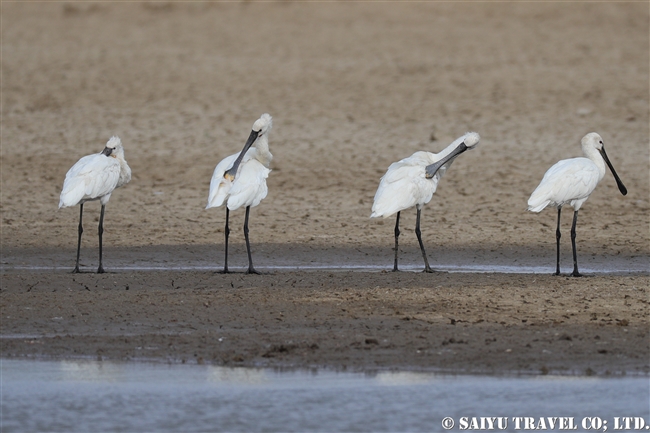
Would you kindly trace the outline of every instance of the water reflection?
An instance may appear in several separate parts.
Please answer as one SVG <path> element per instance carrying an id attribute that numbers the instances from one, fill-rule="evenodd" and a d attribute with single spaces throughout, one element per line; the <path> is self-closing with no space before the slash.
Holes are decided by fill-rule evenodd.
<path id="1" fill-rule="evenodd" d="M 238 368 L 231 368 L 216 366 L 207 366 L 207 378 L 208 382 L 220 385 L 262 385 L 269 384 L 271 381 L 266 371 L 260 369 Z"/>
<path id="2" fill-rule="evenodd" d="M 103 362 L 90 362 L 68 361 L 58 361 L 58 373 L 58 380 L 65 381 L 90 381 L 113 382 L 124 381 L 126 378 L 122 364 Z"/>
<path id="3" fill-rule="evenodd" d="M 431 374 L 416 372 L 380 372 L 374 378 L 377 383 L 383 385 L 399 386 L 418 385 L 423 385 L 434 381 L 436 376 Z"/>
<path id="4" fill-rule="evenodd" d="M 440 431 L 443 418 L 499 416 L 556 417 L 600 417 L 614 424 L 614 417 L 635 416 L 650 420 L 650 383 L 647 377 L 625 377 L 621 378 L 530 376 L 522 377 L 458 376 L 404 371 L 384 371 L 343 373 L 324 370 L 285 371 L 265 369 L 232 368 L 204 365 L 172 365 L 86 361 L 33 361 L 0 359 L 2 394 L 0 406 L 2 413 L 2 433 L 31 431 L 78 432 L 150 431 L 154 432 L 231 431 L 294 431 L 298 432 L 339 431 Z M 510 423 L 507 431 L 513 431 L 514 423 Z"/>

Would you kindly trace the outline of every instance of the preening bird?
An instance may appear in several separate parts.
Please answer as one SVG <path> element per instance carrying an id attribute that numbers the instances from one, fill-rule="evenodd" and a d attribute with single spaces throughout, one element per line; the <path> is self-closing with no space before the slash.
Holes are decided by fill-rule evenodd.
<path id="1" fill-rule="evenodd" d="M 103 273 L 102 258 L 102 241 L 105 206 L 108 202 L 113 191 L 129 182 L 131 178 L 131 170 L 124 157 L 124 150 L 119 137 L 113 136 L 108 141 L 102 152 L 84 157 L 71 167 L 66 176 L 60 197 L 59 208 L 80 205 L 80 212 L 78 230 L 78 242 L 76 264 L 73 273 L 79 273 L 79 263 L 81 239 L 83 231 L 82 219 L 84 203 L 88 201 L 99 200 L 101 204 L 101 210 L 98 229 L 99 239 L 99 262 L 98 273 Z"/>
<path id="2" fill-rule="evenodd" d="M 243 206 L 246 210 L 244 226 L 244 232 L 248 256 L 249 266 L 246 273 L 258 273 L 253 266 L 250 246 L 248 225 L 250 208 L 258 205 L 267 195 L 268 191 L 266 180 L 270 172 L 269 166 L 272 159 L 268 144 L 268 135 L 272 127 L 272 117 L 266 113 L 253 123 L 252 130 L 241 152 L 229 156 L 222 160 L 215 168 L 211 181 L 208 202 L 206 209 L 220 206 L 226 201 L 225 246 L 225 261 L 223 273 L 228 273 L 228 240 L 230 232 L 228 222 L 230 210 L 235 210 Z"/>
<path id="3" fill-rule="evenodd" d="M 456 157 L 468 149 L 475 147 L 481 138 L 477 132 L 469 132 L 454 141 L 438 154 L 424 151 L 415 152 L 412 156 L 401 160 L 390 165 L 386 173 L 381 179 L 379 186 L 374 198 L 371 217 L 382 217 L 386 218 L 397 213 L 395 228 L 395 254 L 393 271 L 398 271 L 398 246 L 400 211 L 416 206 L 417 216 L 415 232 L 420 246 L 425 265 L 424 272 L 431 272 L 421 236 L 420 223 L 421 207 L 430 201 L 437 188 L 439 181 Z"/>
<path id="4" fill-rule="evenodd" d="M 593 132 L 584 136 L 581 141 L 582 150 L 586 157 L 573 158 L 559 161 L 546 172 L 541 182 L 531 195 L 528 201 L 528 211 L 539 212 L 548 206 L 552 206 L 558 208 L 558 217 L 556 233 L 557 250 L 556 275 L 560 275 L 560 218 L 562 205 L 568 204 L 574 208 L 574 214 L 571 235 L 574 267 L 572 274 L 575 278 L 581 276 L 578 270 L 576 246 L 576 227 L 578 212 L 582 205 L 588 198 L 605 174 L 607 165 L 615 178 L 618 188 L 622 195 L 626 195 L 627 191 L 608 158 L 600 135 Z"/>

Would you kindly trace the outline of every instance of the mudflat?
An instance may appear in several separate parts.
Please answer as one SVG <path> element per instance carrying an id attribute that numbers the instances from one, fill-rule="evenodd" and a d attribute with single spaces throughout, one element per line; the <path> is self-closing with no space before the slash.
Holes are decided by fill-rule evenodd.
<path id="1" fill-rule="evenodd" d="M 1 349 L 3 357 L 81 357 L 254 366 L 324 367 L 361 369 L 390 368 L 499 373 L 650 374 L 649 289 L 650 166 L 648 9 L 641 3 L 229 3 L 76 3 L 2 3 L 2 118 L 0 163 L 2 230 Z M 221 159 L 240 150 L 254 121 L 265 111 L 274 117 L 269 143 L 273 156 L 267 199 L 251 211 L 250 232 L 255 264 L 263 275 L 221 274 L 225 210 L 205 209 L 211 172 Z M 587 277 L 554 276 L 556 210 L 526 213 L 526 201 L 548 168 L 560 159 L 581 156 L 580 139 L 591 130 L 601 134 L 610 159 L 630 192 L 622 197 L 609 171 L 580 211 L 577 237 L 579 262 Z M 446 272 L 420 274 L 421 256 L 413 230 L 416 210 L 402 212 L 400 259 L 405 272 L 391 273 L 394 219 L 369 219 L 374 193 L 389 164 L 420 150 L 437 152 L 470 129 L 482 135 L 480 144 L 454 161 L 422 215 L 422 233 L 432 267 Z M 56 209 L 65 173 L 81 156 L 100 151 L 112 134 L 120 135 L 134 179 L 113 194 L 106 208 L 104 266 L 109 273 L 96 275 L 98 203 L 85 204 L 81 274 L 73 274 L 79 209 Z M 242 210 L 231 213 L 231 264 L 239 271 L 246 263 Z M 570 207 L 562 217 L 562 270 L 571 272 Z"/>
<path id="2" fill-rule="evenodd" d="M 169 362 L 210 363 L 233 366 L 322 367 L 345 369 L 403 368 L 454 372 L 596 374 L 648 374 L 648 277 L 593 277 L 581 279 L 543 275 L 441 273 L 285 272 L 264 275 L 220 274 L 201 272 L 131 272 L 111 274 L 4 274 L 2 356 L 89 357 L 93 359 L 158 360 Z"/>

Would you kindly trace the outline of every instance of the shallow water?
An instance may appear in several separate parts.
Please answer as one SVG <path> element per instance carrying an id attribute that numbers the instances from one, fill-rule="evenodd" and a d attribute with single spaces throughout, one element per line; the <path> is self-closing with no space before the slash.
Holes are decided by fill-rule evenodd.
<path id="1" fill-rule="evenodd" d="M 519 274 L 550 274 L 555 270 L 549 270 L 549 266 L 515 266 L 493 265 L 469 265 L 465 266 L 445 265 L 437 265 L 434 270 L 453 273 L 496 273 Z M 324 265 L 297 265 L 255 266 L 257 270 L 266 272 L 287 271 L 351 271 L 374 272 L 392 269 L 385 265 L 357 265 L 337 264 L 333 263 Z M 222 267 L 199 265 L 177 265 L 171 264 L 163 266 L 111 266 L 110 271 L 115 272 L 162 271 L 220 271 Z M 604 275 L 646 273 L 648 269 L 629 265 L 627 268 L 612 268 L 606 267 L 592 268 L 586 267 L 580 269 L 580 273 Z M 72 267 L 55 266 L 18 265 L 10 267 L 0 266 L 0 271 L 16 270 L 39 271 L 69 271 Z M 406 271 L 420 272 L 424 266 L 414 265 L 401 265 L 399 270 Z M 247 267 L 228 266 L 232 272 L 245 272 Z M 565 272 L 570 273 L 570 269 Z"/>
<path id="2" fill-rule="evenodd" d="M 57 432 L 110 432 L 143 431 L 167 432 L 224 431 L 389 431 L 442 431 L 442 418 L 452 417 L 456 432 L 463 416 L 471 427 L 472 417 L 506 417 L 507 427 L 504 431 L 521 431 L 526 421 L 522 418 L 518 429 L 514 417 L 529 417 L 539 426 L 539 417 L 567 417 L 580 432 L 584 421 L 589 428 L 594 417 L 599 417 L 612 431 L 616 417 L 640 417 L 638 421 L 650 422 L 650 380 L 646 377 L 620 377 L 616 378 L 551 376 L 501 376 L 444 375 L 431 373 L 382 371 L 366 373 L 319 370 L 280 371 L 276 370 L 208 366 L 82 361 L 40 361 L 3 359 L 1 363 L 2 383 L 2 432 L 52 431 Z"/>
<path id="3" fill-rule="evenodd" d="M 437 271 L 448 272 L 487 273 L 506 274 L 548 274 L 552 273 L 547 266 L 503 266 L 493 265 L 459 266 L 447 265 L 434 267 Z M 265 272 L 286 271 L 359 271 L 367 272 L 387 270 L 391 268 L 384 266 L 357 265 L 332 264 L 328 265 L 282 266 L 254 266 L 257 270 Z M 117 272 L 160 271 L 218 271 L 222 269 L 214 266 L 190 266 L 170 265 L 168 266 L 111 266 L 110 271 Z M 645 273 L 646 269 L 630 268 L 623 269 L 603 268 L 594 269 L 581 267 L 580 272 L 587 274 L 609 275 L 616 274 L 624 274 Z M 0 271 L 14 270 L 19 271 L 69 271 L 73 267 L 35 266 L 14 266 L 9 269 L 0 267 Z M 400 270 L 404 271 L 421 272 L 422 266 L 406 266 L 400 266 Z M 230 270 L 234 272 L 244 272 L 249 268 L 245 267 L 229 266 Z"/>
<path id="4" fill-rule="evenodd" d="M 374 272 L 393 269 L 393 254 L 391 248 L 362 247 L 356 248 L 274 244 L 262 244 L 254 246 L 253 257 L 256 269 L 267 272 L 300 271 L 359 271 Z M 516 248 L 502 249 L 488 247 L 481 249 L 465 247 L 436 250 L 431 254 L 430 262 L 433 269 L 449 272 L 494 273 L 550 274 L 555 271 L 555 249 Z M 104 248 L 104 267 L 111 272 L 150 271 L 216 271 L 223 268 L 223 253 L 221 245 L 188 245 L 184 246 L 163 246 Z M 68 272 L 74 267 L 75 252 L 70 250 L 52 249 L 25 249 L 5 248 L 0 263 L 0 272 L 13 271 Z M 615 274 L 646 274 L 650 272 L 650 257 L 643 255 L 591 255 L 585 254 L 580 256 L 580 271 L 586 274 L 610 275 Z M 422 271 L 423 265 L 420 250 L 411 248 L 400 253 L 400 269 L 406 271 Z M 234 271 L 246 271 L 247 259 L 245 248 L 233 244 L 229 257 L 230 268 Z M 96 271 L 96 249 L 82 247 L 81 266 L 84 271 Z M 570 254 L 563 257 L 561 270 L 565 273 L 571 273 L 573 266 Z"/>

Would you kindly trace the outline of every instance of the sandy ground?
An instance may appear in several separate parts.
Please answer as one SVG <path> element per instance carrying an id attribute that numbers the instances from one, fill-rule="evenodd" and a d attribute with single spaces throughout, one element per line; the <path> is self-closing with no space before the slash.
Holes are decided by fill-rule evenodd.
<path id="1" fill-rule="evenodd" d="M 501 372 L 650 373 L 648 312 L 649 215 L 649 12 L 647 3 L 564 3 L 52 3 L 2 3 L 2 120 L 1 139 L 2 289 L 0 296 L 3 356 L 99 357 L 103 359 L 147 359 L 241 365 L 411 368 Z M 423 210 L 422 231 L 433 268 L 462 272 L 432 274 L 379 272 L 392 264 L 393 220 L 369 220 L 374 191 L 389 164 L 418 150 L 438 151 L 469 129 L 481 133 L 480 146 L 462 155 L 444 177 L 432 202 Z M 223 209 L 204 210 L 212 170 L 220 159 L 240 150 L 254 120 L 267 111 L 275 118 L 269 145 L 274 156 L 268 196 L 250 215 L 255 265 L 268 272 L 260 276 L 214 274 L 223 259 Z M 537 273 L 553 271 L 556 212 L 526 213 L 526 200 L 547 169 L 559 159 L 580 156 L 580 137 L 597 130 L 629 194 L 621 196 L 609 172 L 580 212 L 578 231 L 579 260 L 591 277 L 577 279 Z M 134 179 L 111 197 L 105 220 L 105 275 L 96 275 L 98 203 L 86 204 L 82 266 L 88 273 L 73 275 L 78 209 L 56 210 L 64 174 L 81 156 L 99 151 L 112 134 L 121 136 Z M 422 262 L 414 235 L 415 210 L 402 213 L 401 258 L 405 269 L 417 269 Z M 233 265 L 244 266 L 243 211 L 231 213 Z M 563 212 L 563 271 L 571 270 L 569 230 L 572 211 Z M 476 266 L 512 268 L 508 273 L 476 273 Z M 359 271 L 334 270 L 352 263 Z"/>

